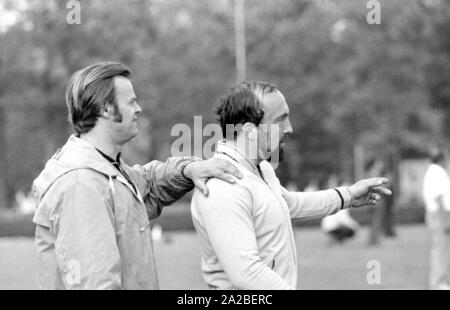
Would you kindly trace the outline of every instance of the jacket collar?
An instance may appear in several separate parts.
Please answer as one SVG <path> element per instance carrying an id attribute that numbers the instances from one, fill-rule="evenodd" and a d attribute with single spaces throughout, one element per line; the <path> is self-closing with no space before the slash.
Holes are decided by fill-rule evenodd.
<path id="1" fill-rule="evenodd" d="M 250 160 L 249 160 L 241 153 L 230 143 L 225 140 L 223 140 L 218 142 L 216 150 L 216 153 L 223 154 L 229 157 L 253 173 L 258 176 L 261 176 L 259 171 L 258 170 L 258 165 L 253 164 Z"/>
<path id="2" fill-rule="evenodd" d="M 73 135 L 71 135 L 65 145 L 54 154 L 47 162 L 44 168 L 39 175 L 33 182 L 33 190 L 38 202 L 40 201 L 52 184 L 63 175 L 71 171 L 81 169 L 90 169 L 107 176 L 110 181 L 118 176 L 118 172 L 114 166 L 109 162 L 88 142 Z"/>
<path id="3" fill-rule="evenodd" d="M 216 150 L 216 154 L 223 154 L 230 158 L 254 174 L 260 180 L 268 185 L 270 189 L 280 197 L 282 192 L 280 184 L 273 167 L 268 161 L 264 160 L 260 162 L 257 166 L 244 157 L 244 155 L 235 148 L 232 144 L 227 142 L 224 140 L 218 142 Z"/>
<path id="4" fill-rule="evenodd" d="M 83 167 L 92 169 L 100 173 L 113 177 L 118 176 L 118 173 L 114 166 L 101 155 L 93 145 L 75 135 L 71 135 L 65 145 L 52 156 L 52 160 L 56 160 L 59 164 L 77 167 Z"/>

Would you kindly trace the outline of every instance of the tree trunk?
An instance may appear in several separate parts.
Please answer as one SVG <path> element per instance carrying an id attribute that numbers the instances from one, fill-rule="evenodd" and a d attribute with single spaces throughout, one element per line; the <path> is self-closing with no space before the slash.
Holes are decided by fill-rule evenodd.
<path id="1" fill-rule="evenodd" d="M 6 180 L 7 176 L 7 151 L 6 130 L 6 125 L 5 127 L 6 119 L 6 112 L 0 100 L 0 208 L 8 206 L 8 201 L 7 184 Z"/>
<path id="2" fill-rule="evenodd" d="M 343 180 L 342 181 L 350 184 L 354 182 L 353 155 L 353 148 L 348 146 L 344 141 L 339 144 L 340 172 L 340 174 Z"/>
<path id="3" fill-rule="evenodd" d="M 356 143 L 354 146 L 354 176 L 357 181 L 363 178 L 365 178 L 365 170 L 364 172 L 365 161 L 364 146 L 360 143 Z"/>

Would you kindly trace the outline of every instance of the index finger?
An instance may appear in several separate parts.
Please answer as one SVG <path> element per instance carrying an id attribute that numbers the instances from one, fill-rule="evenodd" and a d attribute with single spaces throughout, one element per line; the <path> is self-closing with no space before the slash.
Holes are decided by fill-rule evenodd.
<path id="1" fill-rule="evenodd" d="M 372 187 L 381 186 L 387 184 L 388 184 L 389 180 L 386 178 L 378 177 L 374 177 L 376 178 L 369 178 L 362 181 L 366 186 L 371 188 Z"/>
<path id="2" fill-rule="evenodd" d="M 220 169 L 221 169 L 226 173 L 230 174 L 238 178 L 242 178 L 242 174 L 238 168 L 236 166 L 229 162 L 225 160 L 221 159 L 218 160 L 218 165 Z"/>
<path id="3" fill-rule="evenodd" d="M 392 196 L 392 192 L 391 190 L 380 186 L 381 187 L 373 187 L 372 190 L 374 193 L 377 193 L 390 196 L 391 194 Z"/>

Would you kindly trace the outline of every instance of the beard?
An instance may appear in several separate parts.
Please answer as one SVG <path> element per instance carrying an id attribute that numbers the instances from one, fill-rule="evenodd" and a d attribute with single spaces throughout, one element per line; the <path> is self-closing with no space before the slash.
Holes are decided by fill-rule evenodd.
<path id="1" fill-rule="evenodd" d="M 114 101 L 111 105 L 112 105 L 112 110 L 113 122 L 120 123 L 123 121 L 123 116 L 119 108 L 118 103 Z"/>
<path id="2" fill-rule="evenodd" d="M 277 161 L 277 163 L 281 163 L 284 160 L 285 156 L 285 147 L 280 144 L 282 143 L 280 143 L 277 148 L 273 151 L 271 156 L 267 159 L 267 161 L 273 163 L 273 161 Z M 275 155 L 275 156 L 273 155 L 274 153 Z"/>

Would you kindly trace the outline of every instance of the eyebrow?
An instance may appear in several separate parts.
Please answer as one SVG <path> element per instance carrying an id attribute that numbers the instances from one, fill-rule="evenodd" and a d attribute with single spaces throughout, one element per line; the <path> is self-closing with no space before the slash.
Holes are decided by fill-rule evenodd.
<path id="1" fill-rule="evenodd" d="M 137 97 L 135 96 L 131 98 L 128 102 L 129 103 L 133 101 L 137 101 Z"/>
<path id="2" fill-rule="evenodd" d="M 275 117 L 275 121 L 281 120 L 282 119 L 288 117 L 289 113 L 287 112 L 285 113 L 280 116 L 276 118 Z"/>

